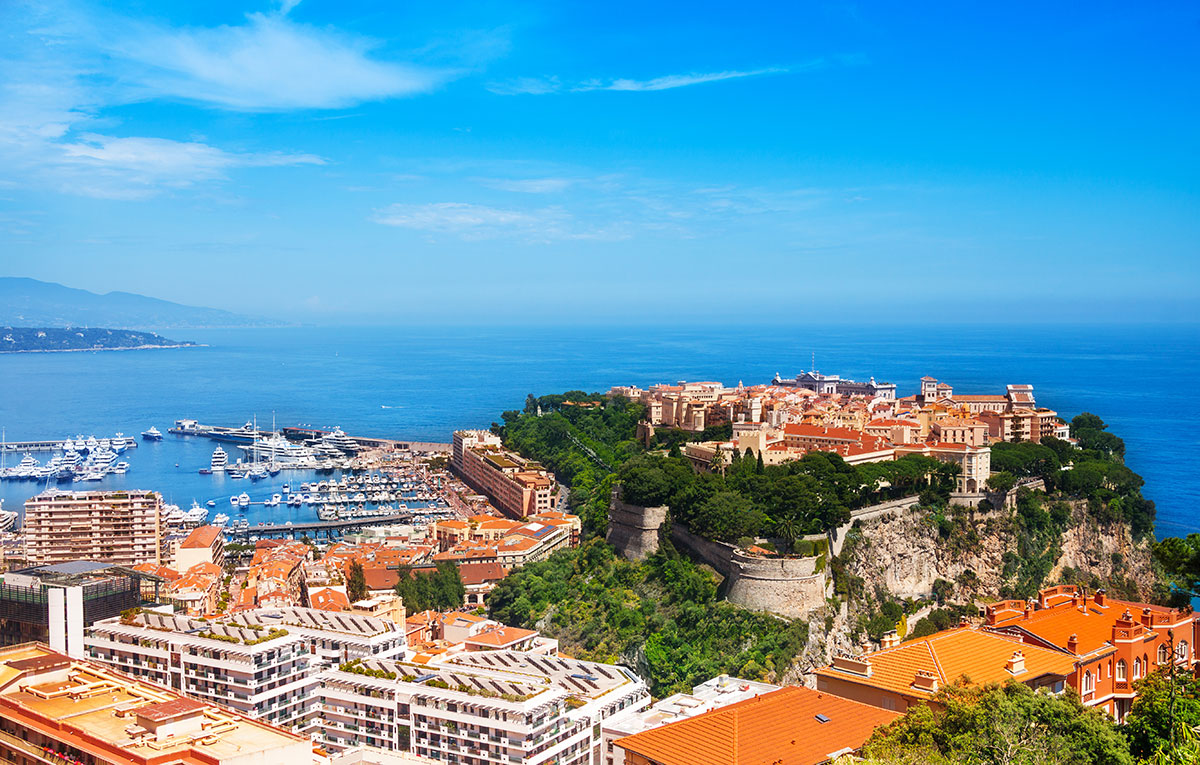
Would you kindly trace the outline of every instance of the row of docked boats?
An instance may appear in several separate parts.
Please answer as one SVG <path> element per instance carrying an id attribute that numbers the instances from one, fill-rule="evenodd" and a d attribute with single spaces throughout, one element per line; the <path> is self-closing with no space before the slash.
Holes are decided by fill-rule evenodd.
<path id="1" fill-rule="evenodd" d="M 25 454 L 19 464 L 10 468 L 0 468 L 0 480 L 23 480 L 67 482 L 78 481 L 83 482 L 103 480 L 107 475 L 121 475 L 127 472 L 130 466 L 128 462 L 117 459 L 119 454 L 106 447 L 86 454 L 71 450 L 53 456 L 43 465 L 30 454 Z"/>

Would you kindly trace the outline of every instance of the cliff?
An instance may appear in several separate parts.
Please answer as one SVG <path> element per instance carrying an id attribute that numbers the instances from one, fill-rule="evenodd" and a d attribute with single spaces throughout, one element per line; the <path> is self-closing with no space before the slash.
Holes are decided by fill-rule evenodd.
<path id="1" fill-rule="evenodd" d="M 902 515 L 881 517 L 860 525 L 855 541 L 847 545 L 841 561 L 847 574 L 860 578 L 867 594 L 881 588 L 899 599 L 931 598 L 937 579 L 953 583 L 952 600 L 991 599 L 1032 596 L 1038 588 L 1058 583 L 1065 578 L 1094 587 L 1107 587 L 1116 595 L 1144 600 L 1152 599 L 1159 580 L 1152 565 L 1150 540 L 1134 541 L 1127 525 L 1119 523 L 1102 524 L 1087 514 L 1086 502 L 1070 502 L 1070 520 L 1061 534 L 1047 533 L 1047 545 L 1033 552 L 1043 559 L 1044 576 L 1038 581 L 1038 560 L 1029 566 L 1033 570 L 1024 574 L 1020 568 L 1034 556 L 1019 549 L 1027 537 L 1012 510 L 987 511 L 966 510 L 943 520 L 917 508 Z"/>

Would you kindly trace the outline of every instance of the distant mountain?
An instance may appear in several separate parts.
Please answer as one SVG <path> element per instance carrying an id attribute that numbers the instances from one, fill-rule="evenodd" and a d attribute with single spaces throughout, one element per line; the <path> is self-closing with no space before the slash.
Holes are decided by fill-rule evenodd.
<path id="1" fill-rule="evenodd" d="M 0 325 L 31 327 L 101 327 L 117 329 L 239 327 L 254 326 L 279 326 L 278 322 L 211 308 L 189 306 L 126 292 L 111 292 L 101 295 L 89 291 L 23 277 L 0 277 Z"/>
<path id="2" fill-rule="evenodd" d="M 171 340 L 155 333 L 101 328 L 52 328 L 0 327 L 0 353 L 100 350 L 122 350 L 196 346 L 195 342 Z"/>

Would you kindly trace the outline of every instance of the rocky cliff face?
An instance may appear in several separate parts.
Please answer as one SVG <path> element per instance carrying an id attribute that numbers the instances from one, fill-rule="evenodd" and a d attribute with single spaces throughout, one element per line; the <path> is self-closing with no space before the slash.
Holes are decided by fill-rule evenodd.
<path id="1" fill-rule="evenodd" d="M 836 654 L 861 648 L 849 638 L 860 614 L 868 611 L 876 593 L 885 592 L 898 599 L 931 599 L 936 580 L 954 583 L 951 601 L 965 603 L 999 599 L 1003 588 L 1017 582 L 1011 559 L 1018 549 L 1018 529 L 1012 509 L 985 512 L 964 510 L 940 522 L 926 511 L 915 508 L 902 514 L 871 519 L 853 531 L 841 557 L 845 575 L 861 580 L 855 585 L 857 596 L 848 603 L 828 604 L 809 615 L 810 642 L 790 669 L 785 681 L 812 685 L 812 669 L 830 663 Z M 1049 548 L 1052 562 L 1040 586 L 1047 587 L 1066 579 L 1093 587 L 1104 586 L 1116 597 L 1151 600 L 1157 583 L 1148 539 L 1135 542 L 1124 524 L 1101 524 L 1087 514 L 1085 502 L 1071 503 L 1068 527 Z M 929 609 L 908 616 L 910 627 Z"/>
<path id="2" fill-rule="evenodd" d="M 1018 532 L 1011 511 L 967 511 L 954 520 L 944 522 L 942 527 L 924 511 L 915 509 L 903 515 L 872 520 L 860 527 L 861 539 L 843 551 L 847 573 L 862 578 L 867 593 L 882 589 L 901 599 L 931 597 L 935 580 L 941 579 L 954 583 L 955 600 L 1000 598 L 1005 584 L 1013 584 L 1013 577 L 1005 577 L 1006 553 L 1016 554 Z M 1072 503 L 1068 529 L 1057 538 L 1058 553 L 1041 586 L 1048 587 L 1059 582 L 1066 575 L 1084 583 L 1126 589 L 1119 595 L 1149 599 L 1157 582 L 1151 560 L 1151 548 L 1149 540 L 1134 541 L 1127 526 L 1119 523 L 1101 524 L 1087 514 L 1084 503 Z"/>

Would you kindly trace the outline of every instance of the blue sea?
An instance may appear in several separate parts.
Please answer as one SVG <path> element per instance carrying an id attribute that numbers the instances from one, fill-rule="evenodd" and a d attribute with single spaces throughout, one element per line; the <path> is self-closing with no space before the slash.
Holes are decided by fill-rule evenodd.
<path id="1" fill-rule="evenodd" d="M 522 408 L 526 395 L 691 380 L 763 383 L 777 372 L 789 377 L 814 365 L 823 373 L 896 382 L 901 396 L 915 393 L 920 376 L 930 374 L 964 392 L 1002 392 L 1007 383 L 1031 383 L 1038 401 L 1068 418 L 1084 410 L 1099 414 L 1128 445 L 1128 465 L 1146 478 L 1145 494 L 1157 503 L 1159 537 L 1199 531 L 1200 431 L 1192 406 L 1200 370 L 1200 329 L 1194 326 L 1006 327 L 739 326 L 734 321 L 719 319 L 686 327 L 291 328 L 165 332 L 169 337 L 206 343 L 206 347 L 139 351 L 0 355 L 0 422 L 9 441 L 138 433 L 153 425 L 164 431 L 178 418 L 193 418 L 207 424 L 240 425 L 256 416 L 260 425 L 342 426 L 350 434 L 446 442 L 455 428 L 489 426 L 503 410 Z M 260 501 L 286 481 L 308 480 L 288 473 L 258 484 L 197 474 L 210 461 L 212 441 L 168 436 L 162 443 L 143 443 L 122 456 L 132 464 L 127 475 L 81 486 L 149 488 L 182 505 L 214 499 L 227 511 L 229 496 L 245 490 Z M 40 487 L 31 482 L 4 482 L 0 486 L 5 508 L 16 509 Z M 311 509 L 253 510 L 250 521 L 310 520 Z"/>

